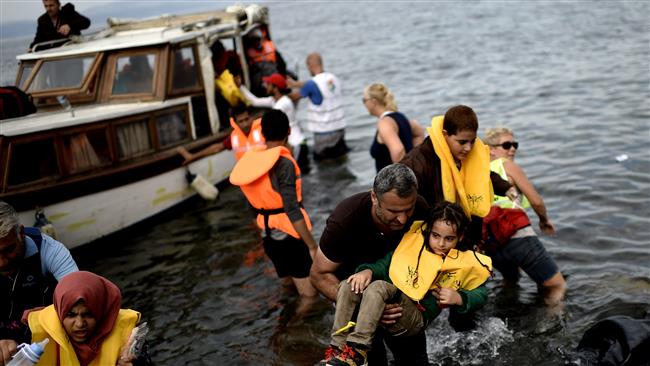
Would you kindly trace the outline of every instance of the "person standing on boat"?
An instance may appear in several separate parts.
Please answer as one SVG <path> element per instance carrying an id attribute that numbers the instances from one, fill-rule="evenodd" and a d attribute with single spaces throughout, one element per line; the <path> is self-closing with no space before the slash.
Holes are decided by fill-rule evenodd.
<path id="1" fill-rule="evenodd" d="M 302 204 L 302 188 L 301 171 L 291 152 L 286 146 L 290 130 L 289 121 L 285 113 L 279 110 L 272 109 L 262 116 L 262 133 L 266 141 L 266 149 L 251 149 L 240 159 L 233 169 L 229 179 L 232 184 L 239 186 L 253 208 L 258 212 L 257 225 L 262 230 L 264 250 L 274 265 L 279 278 L 290 277 L 302 297 L 313 298 L 318 294 L 309 280 L 309 273 L 317 245 L 311 233 L 312 225 L 309 217 Z"/>
<path id="2" fill-rule="evenodd" d="M 43 0 L 43 4 L 46 12 L 38 18 L 38 24 L 36 34 L 30 46 L 30 50 L 36 44 L 44 42 L 67 38 L 72 35 L 80 35 L 82 30 L 89 28 L 90 24 L 90 20 L 84 16 L 76 12 L 73 4 L 68 3 L 61 7 L 59 0 Z M 41 50 L 60 46 L 61 42 L 44 46 L 38 50 Z"/>
<path id="3" fill-rule="evenodd" d="M 280 52 L 278 52 L 274 43 L 270 38 L 268 28 L 265 24 L 257 28 L 253 29 L 244 39 L 245 43 L 246 55 L 250 68 L 251 91 L 256 95 L 261 96 L 265 96 L 265 89 L 263 85 L 263 77 L 278 73 L 285 76 L 287 72 L 286 64 Z"/>
<path id="4" fill-rule="evenodd" d="M 375 164 L 377 172 L 389 164 L 398 162 L 415 146 L 421 144 L 424 138 L 424 129 L 414 120 L 410 120 L 402 113 L 397 111 L 397 105 L 391 92 L 386 85 L 379 83 L 375 83 L 366 87 L 364 91 L 363 101 L 364 105 L 370 114 L 379 118 L 377 124 L 377 131 L 370 149 L 370 154 L 375 160 Z"/>
<path id="5" fill-rule="evenodd" d="M 314 159 L 319 160 L 338 157 L 347 153 L 349 149 L 344 139 L 346 123 L 342 100 L 341 85 L 339 80 L 334 74 L 324 71 L 322 56 L 318 53 L 311 53 L 307 58 L 306 63 L 312 79 L 305 81 L 293 81 L 289 78 L 289 87 L 299 87 L 301 91 L 292 94 L 292 99 L 298 99 L 304 97 L 308 97 L 308 112 L 307 119 L 309 130 L 314 133 Z"/>
<path id="6" fill-rule="evenodd" d="M 493 258 L 494 265 L 502 274 L 507 284 L 515 284 L 520 279 L 519 268 L 523 269 L 538 285 L 543 291 L 546 304 L 556 313 L 561 313 L 561 302 L 564 297 L 566 289 L 566 282 L 556 263 L 550 256 L 530 225 L 517 230 L 504 245 L 485 252 Z M 501 127 L 488 130 L 484 141 L 490 146 L 491 170 L 510 182 L 517 190 L 517 198 L 514 202 L 509 197 L 495 196 L 494 204 L 503 208 L 521 208 L 532 207 L 539 218 L 539 227 L 542 233 L 549 235 L 555 234 L 555 228 L 548 218 L 546 207 L 541 196 L 528 179 L 523 170 L 514 160 L 519 145 L 514 139 L 513 132 L 509 129 Z"/>
<path id="7" fill-rule="evenodd" d="M 249 91 L 244 85 L 240 86 L 241 92 L 253 107 L 263 107 L 277 109 L 283 111 L 287 116 L 289 120 L 291 131 L 288 141 L 291 147 L 295 157 L 303 173 L 308 173 L 309 169 L 308 149 L 305 138 L 298 123 L 296 116 L 296 109 L 293 101 L 289 98 L 288 94 L 291 90 L 287 88 L 286 78 L 278 73 L 263 77 L 263 81 L 267 92 L 268 97 L 259 98 Z"/>
<path id="8" fill-rule="evenodd" d="M 226 149 L 233 151 L 237 160 L 238 160 L 249 150 L 254 146 L 265 147 L 265 141 L 261 129 L 261 119 L 252 120 L 245 106 L 241 106 L 231 109 L 232 118 L 230 120 L 230 124 L 233 130 L 228 138 L 220 142 L 211 145 L 193 154 L 180 145 L 176 151 L 184 157 L 183 166 L 201 158 L 218 153 Z"/>
<path id="9" fill-rule="evenodd" d="M 412 170 L 403 164 L 391 164 L 384 168 L 376 175 L 372 190 L 352 195 L 339 203 L 327 220 L 310 273 L 311 281 L 319 292 L 332 302 L 336 302 L 340 282 L 355 273 L 356 268 L 365 263 L 373 263 L 384 257 L 396 248 L 415 220 L 425 220 L 428 207 L 425 200 L 417 194 L 418 183 Z M 396 364 L 406 366 L 429 365 L 426 350 L 426 339 L 424 331 L 410 337 L 393 337 L 378 328 L 368 355 L 368 364 L 376 366 L 388 365 L 384 340 L 394 356 Z M 381 322 L 386 326 L 393 324 L 402 316 L 403 309 L 398 300 L 386 305 Z"/>
<path id="10" fill-rule="evenodd" d="M 52 303 L 52 295 L 57 282 L 70 273 L 79 270 L 69 251 L 63 244 L 46 235 L 41 233 L 35 228 L 26 228 L 19 223 L 18 216 L 13 207 L 0 200 L 0 365 L 5 365 L 16 351 L 17 344 L 29 342 L 30 336 L 27 326 L 20 321 L 25 310 L 41 306 L 46 306 Z"/>

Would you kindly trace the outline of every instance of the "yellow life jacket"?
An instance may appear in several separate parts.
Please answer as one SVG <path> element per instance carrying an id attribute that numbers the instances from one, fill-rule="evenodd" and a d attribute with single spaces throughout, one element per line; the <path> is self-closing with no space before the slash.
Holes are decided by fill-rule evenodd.
<path id="1" fill-rule="evenodd" d="M 39 342 L 46 338 L 51 340 L 45 347 L 45 351 L 36 365 L 41 366 L 80 366 L 73 346 L 64 330 L 53 304 L 41 310 L 32 312 L 28 316 L 28 322 L 32 335 L 32 342 Z M 140 319 L 140 312 L 128 309 L 120 309 L 118 316 L 112 331 L 102 341 L 99 353 L 88 366 L 95 366 L 116 365 L 122 346 L 127 343 L 132 330 Z"/>
<path id="2" fill-rule="evenodd" d="M 219 76 L 215 81 L 215 85 L 225 99 L 231 107 L 235 107 L 240 104 L 243 103 L 249 106 L 250 102 L 242 95 L 239 88 L 234 81 L 234 77 L 229 70 L 225 69 Z"/>
<path id="3" fill-rule="evenodd" d="M 230 136 L 231 140 L 232 149 L 235 154 L 236 160 L 240 160 L 245 153 L 254 147 L 265 147 L 265 141 L 261 127 L 261 117 L 252 122 L 252 125 L 247 136 L 232 118 L 230 120 L 230 124 L 233 129 Z"/>
<path id="4" fill-rule="evenodd" d="M 468 217 L 473 216 L 484 217 L 489 213 L 493 198 L 493 189 L 490 177 L 490 169 L 489 148 L 477 137 L 474 146 L 464 161 L 459 172 L 443 133 L 443 116 L 437 116 L 432 119 L 432 125 L 427 129 L 436 153 L 440 159 L 442 187 L 445 199 L 450 202 L 459 202 Z"/>
<path id="5" fill-rule="evenodd" d="M 501 196 L 494 194 L 493 204 L 499 206 L 503 208 L 526 208 L 530 207 L 530 203 L 524 195 L 520 194 L 519 197 L 521 197 L 520 202 L 514 202 L 506 196 Z M 504 180 L 508 181 L 508 177 L 504 165 L 504 158 L 498 158 L 490 161 L 490 167 L 491 171 L 497 173 Z"/>
<path id="6" fill-rule="evenodd" d="M 300 240 L 300 237 L 283 208 L 282 198 L 279 192 L 274 190 L 270 179 L 269 172 L 281 156 L 287 158 L 293 163 L 296 175 L 296 198 L 298 202 L 302 203 L 302 183 L 299 166 L 288 149 L 282 146 L 278 146 L 270 149 L 260 150 L 253 149 L 248 152 L 237 162 L 230 175 L 230 183 L 239 186 L 251 205 L 258 211 L 257 224 L 260 229 L 277 229 Z M 306 210 L 301 207 L 302 214 L 309 230 L 313 228 Z"/>
<path id="7" fill-rule="evenodd" d="M 393 284 L 414 301 L 420 301 L 428 291 L 434 288 L 451 288 L 455 290 L 473 290 L 485 282 L 491 276 L 492 264 L 491 258 L 473 251 L 459 251 L 453 248 L 444 258 L 428 250 L 428 245 L 425 241 L 424 234 L 426 226 L 423 221 L 415 221 L 409 230 L 404 236 L 393 254 L 389 268 L 389 277 Z"/>

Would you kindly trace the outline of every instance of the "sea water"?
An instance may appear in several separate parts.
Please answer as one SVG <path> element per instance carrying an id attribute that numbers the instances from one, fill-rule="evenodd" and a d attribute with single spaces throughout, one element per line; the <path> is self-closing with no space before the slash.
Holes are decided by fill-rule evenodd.
<path id="1" fill-rule="evenodd" d="M 508 126 L 521 144 L 516 158 L 543 197 L 558 235 L 540 237 L 568 280 L 565 326 L 545 333 L 536 332 L 545 312 L 534 283 L 524 275 L 517 288 L 501 288 L 498 277 L 489 284 L 491 298 L 482 312 L 477 331 L 453 334 L 444 315 L 427 330 L 429 358 L 434 365 L 529 365 L 588 364 L 574 351 L 584 331 L 598 319 L 617 314 L 646 318 L 650 310 L 650 38 L 650 5 L 646 2 L 409 2 L 356 2 L 269 3 L 272 37 L 291 69 L 297 67 L 301 78 L 308 78 L 303 58 L 311 51 L 322 52 L 325 68 L 341 78 L 348 126 L 346 136 L 352 150 L 345 159 L 315 164 L 304 180 L 304 204 L 314 223 L 314 234 L 318 240 L 330 211 L 346 196 L 369 189 L 376 171 L 368 152 L 375 130 L 376 118 L 369 116 L 361 101 L 364 86 L 374 82 L 385 82 L 394 93 L 400 110 L 426 127 L 434 116 L 457 104 L 470 105 L 478 114 L 481 137 L 488 127 Z M 117 282 L 124 292 L 124 306 L 140 310 L 151 329 L 149 336 L 151 353 L 156 364 L 311 365 L 320 359 L 329 339 L 333 308 L 322 299 L 306 311 L 293 292 L 276 278 L 272 264 L 264 257 L 259 236 L 242 195 L 236 187 L 227 187 L 214 203 L 196 199 L 136 228 L 74 252 L 82 268 L 97 272 Z M 2 81 L 13 81 L 16 64 L 6 62 L 25 47 L 16 41 L 13 50 L 2 49 Z M 299 119 L 304 117 L 305 101 L 299 104 Z M 539 222 L 531 210 L 534 227 Z"/>

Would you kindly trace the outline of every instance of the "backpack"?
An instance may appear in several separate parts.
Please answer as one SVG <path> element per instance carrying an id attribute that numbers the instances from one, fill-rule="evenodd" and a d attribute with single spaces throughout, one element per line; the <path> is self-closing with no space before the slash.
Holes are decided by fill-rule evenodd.
<path id="1" fill-rule="evenodd" d="M 0 87 L 0 120 L 19 117 L 31 114 L 36 112 L 36 107 L 30 99 L 30 96 L 17 87 L 13 86 Z"/>
<path id="2" fill-rule="evenodd" d="M 530 221 L 525 211 L 519 208 L 503 208 L 496 205 L 492 205 L 489 214 L 483 218 L 482 234 L 483 234 L 484 249 L 493 250 L 506 245 L 510 239 L 518 230 L 530 225 Z"/>

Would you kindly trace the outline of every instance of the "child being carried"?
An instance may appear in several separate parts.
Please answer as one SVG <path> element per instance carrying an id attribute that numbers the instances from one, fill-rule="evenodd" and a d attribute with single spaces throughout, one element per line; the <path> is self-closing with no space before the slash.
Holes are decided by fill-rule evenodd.
<path id="1" fill-rule="evenodd" d="M 336 309 L 330 345 L 327 350 L 324 364 L 331 366 L 344 365 L 348 366 L 363 365 L 367 364 L 367 355 L 377 326 L 383 326 L 392 336 L 412 336 L 423 330 L 447 306 L 453 312 L 466 313 L 475 311 L 487 302 L 487 288 L 484 284 L 491 274 L 491 258 L 463 248 L 463 234 L 469 223 L 464 211 L 457 203 L 441 202 L 430 210 L 426 221 L 415 221 L 396 249 L 375 263 L 359 265 L 356 273 L 340 283 L 337 296 Z M 380 323 L 385 304 L 397 302 L 403 309 L 402 315 L 394 324 L 386 325 Z M 359 306 L 356 324 L 350 322 L 357 306 Z M 354 326 L 352 332 L 346 335 L 346 331 Z"/>

